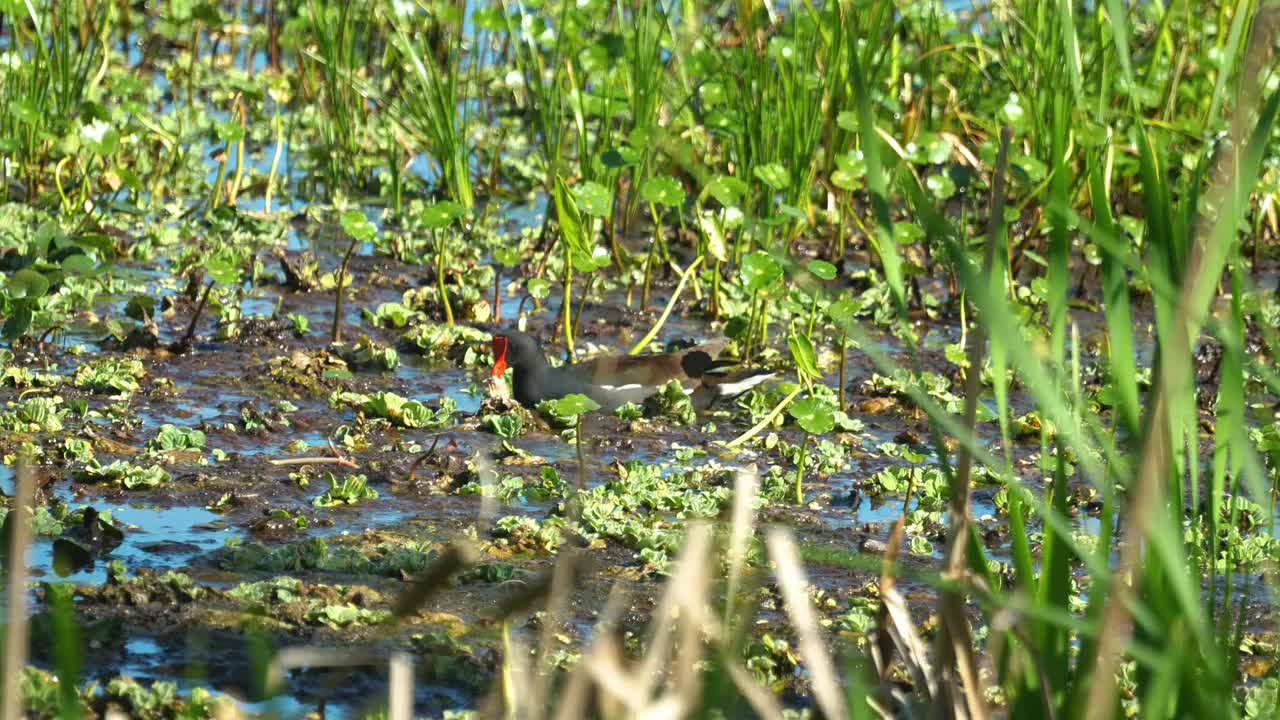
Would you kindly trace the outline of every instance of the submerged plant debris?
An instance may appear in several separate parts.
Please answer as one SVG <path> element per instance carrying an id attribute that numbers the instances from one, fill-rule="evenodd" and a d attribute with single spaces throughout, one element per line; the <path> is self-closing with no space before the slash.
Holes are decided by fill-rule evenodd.
<path id="1" fill-rule="evenodd" d="M 1280 390 L 1274 368 L 1279 324 L 1280 12 L 1273 4 L 890 0 L 815 3 L 695 2 L 121 2 L 79 0 L 0 7 L 0 525 L 6 568 L 25 568 L 26 607 L 9 612 L 30 635 L 29 652 L 4 663 L 30 717 L 572 717 L 1206 717 L 1278 717 L 1280 677 L 1274 598 Z M 706 410 L 676 381 L 612 410 L 577 392 L 522 408 L 490 340 L 513 326 L 538 339 L 553 366 L 607 354 L 670 352 L 723 336 L 725 358 L 773 377 Z"/>

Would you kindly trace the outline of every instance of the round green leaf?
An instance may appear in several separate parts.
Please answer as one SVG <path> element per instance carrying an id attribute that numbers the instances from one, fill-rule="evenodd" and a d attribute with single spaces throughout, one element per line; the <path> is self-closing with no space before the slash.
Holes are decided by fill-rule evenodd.
<path id="1" fill-rule="evenodd" d="M 770 285 L 782 275 L 782 268 L 772 256 L 760 251 L 756 251 L 743 258 L 741 273 L 744 283 L 749 291 L 756 291 L 764 289 Z"/>
<path id="2" fill-rule="evenodd" d="M 512 267 L 519 263 L 521 255 L 518 247 L 504 247 L 494 250 L 493 255 L 494 259 L 500 264 L 505 267 Z"/>
<path id="3" fill-rule="evenodd" d="M 601 162 L 605 167 L 614 168 L 619 168 L 637 164 L 640 159 L 640 154 L 629 146 L 620 146 L 620 147 L 608 150 L 601 155 Z"/>
<path id="4" fill-rule="evenodd" d="M 506 30 L 506 20 L 502 12 L 501 7 L 479 7 L 474 10 L 472 17 L 472 21 L 478 29 L 497 32 Z"/>
<path id="5" fill-rule="evenodd" d="M 1033 184 L 1038 183 L 1048 175 L 1048 168 L 1043 162 L 1032 156 L 1021 155 L 1010 159 L 1011 173 L 1027 184 Z"/>
<path id="6" fill-rule="evenodd" d="M 738 178 L 727 175 L 719 175 L 705 186 L 704 192 L 711 195 L 724 207 L 733 207 L 738 206 L 749 191 L 747 184 Z"/>
<path id="7" fill-rule="evenodd" d="M 208 2 L 200 2 L 192 7 L 191 12 L 191 16 L 208 26 L 216 27 L 220 27 L 226 23 L 215 4 Z"/>
<path id="8" fill-rule="evenodd" d="M 833 408 L 828 403 L 811 397 L 802 399 L 793 403 L 789 407 L 789 412 L 805 432 L 816 434 L 821 434 L 829 432 L 834 428 L 835 421 Z"/>
<path id="9" fill-rule="evenodd" d="M 606 217 L 609 213 L 612 197 L 609 191 L 602 185 L 593 181 L 585 181 L 575 186 L 573 190 L 578 207 L 586 214 L 596 217 Z"/>
<path id="10" fill-rule="evenodd" d="M 606 266 L 612 262 L 611 256 L 607 250 L 601 246 L 595 245 L 588 250 L 584 248 L 571 251 L 570 256 L 573 267 L 576 271 L 589 273 Z"/>
<path id="11" fill-rule="evenodd" d="M 556 400 L 554 404 L 556 414 L 568 418 L 599 409 L 600 405 L 586 395 L 573 393 Z"/>
<path id="12" fill-rule="evenodd" d="M 606 267 L 612 263 L 612 256 L 607 248 L 596 244 L 591 251 L 591 259 L 593 266 L 592 270 Z"/>
<path id="13" fill-rule="evenodd" d="M 834 184 L 841 189 L 852 190 L 857 188 L 860 180 L 864 177 L 866 168 L 864 159 L 861 152 L 857 150 L 851 150 L 849 153 L 835 155 L 835 160 L 838 169 L 832 174 L 831 179 Z"/>
<path id="14" fill-rule="evenodd" d="M 22 100 L 14 99 L 10 104 L 8 110 L 18 121 L 24 124 L 33 126 L 41 123 L 42 114 L 37 108 L 34 102 L 26 100 Z"/>
<path id="15" fill-rule="evenodd" d="M 215 282 L 225 285 L 237 285 L 240 281 L 240 269 L 233 259 L 226 254 L 222 254 L 211 259 L 206 266 L 208 272 Z"/>
<path id="16" fill-rule="evenodd" d="M 940 135 L 931 135 L 924 141 L 928 162 L 935 164 L 941 164 L 947 162 L 950 158 L 953 150 L 951 141 L 946 136 Z"/>
<path id="17" fill-rule="evenodd" d="M 31 326 L 33 319 L 32 301 L 19 301 L 12 304 L 10 315 L 0 329 L 0 339 L 11 341 L 23 335 Z"/>
<path id="18" fill-rule="evenodd" d="M 546 298 L 549 294 L 551 287 L 550 281 L 540 278 L 530 278 L 526 284 L 526 288 L 529 294 L 535 298 L 540 299 Z"/>
<path id="19" fill-rule="evenodd" d="M 8 294 L 11 299 L 35 299 L 43 296 L 48 290 L 50 286 L 49 280 L 42 274 L 28 268 L 24 268 L 15 272 L 8 281 Z"/>
<path id="20" fill-rule="evenodd" d="M 775 163 L 759 166 L 754 169 L 754 176 L 775 191 L 780 191 L 786 188 L 789 182 L 789 177 L 786 169 L 781 164 Z"/>
<path id="21" fill-rule="evenodd" d="M 46 255 L 50 247 L 62 248 L 67 242 L 66 234 L 56 222 L 51 220 L 43 222 L 37 229 L 31 249 L 36 256 Z"/>
<path id="22" fill-rule="evenodd" d="M 843 170 L 837 169 L 830 177 L 832 184 L 836 187 L 843 190 L 851 191 L 857 189 L 857 178 L 847 173 Z"/>
<path id="23" fill-rule="evenodd" d="M 669 207 L 677 207 L 683 204 L 685 197 L 684 190 L 676 180 L 669 176 L 657 176 L 647 179 L 641 188 L 641 195 L 645 202 L 656 205 L 661 205 Z"/>
<path id="24" fill-rule="evenodd" d="M 853 321 L 859 309 L 859 305 L 853 300 L 849 298 L 843 298 L 827 306 L 826 311 L 827 315 L 836 323 L 840 325 L 845 325 Z"/>
<path id="25" fill-rule="evenodd" d="M 376 228 L 360 210 L 347 210 L 340 218 L 340 223 L 344 231 L 352 238 L 358 242 L 371 242 L 376 235 Z"/>
<path id="26" fill-rule="evenodd" d="M 1025 124 L 1025 118 L 1026 114 L 1021 104 L 1020 99 L 1016 93 L 1011 93 L 999 115 L 1003 121 L 1010 125 L 1016 130 L 1023 128 Z"/>
<path id="27" fill-rule="evenodd" d="M 703 106 L 708 108 L 725 103 L 728 97 L 723 84 L 719 82 L 712 81 L 704 83 L 699 91 Z"/>
<path id="28" fill-rule="evenodd" d="M 628 136 L 628 142 L 633 147 L 643 148 L 648 149 L 655 133 L 653 129 L 647 125 L 639 125 L 632 129 Z"/>
<path id="29" fill-rule="evenodd" d="M 141 192 L 144 188 L 141 178 L 131 170 L 123 166 L 117 165 L 114 172 L 119 176 L 125 187 L 135 192 Z"/>
<path id="30" fill-rule="evenodd" d="M 926 180 L 926 185 L 934 197 L 938 199 L 947 199 L 956 193 L 956 185 L 949 175 L 943 173 L 929 176 Z"/>
<path id="31" fill-rule="evenodd" d="M 726 110 L 718 108 L 712 108 L 707 114 L 705 118 L 705 125 L 710 128 L 726 133 L 734 133 L 741 132 L 742 126 L 740 115 L 736 110 Z"/>
<path id="32" fill-rule="evenodd" d="M 66 273 L 78 275 L 87 275 L 93 273 L 96 268 L 96 264 L 91 257 L 82 253 L 67 256 L 61 263 L 61 269 Z"/>
<path id="33" fill-rule="evenodd" d="M 73 244 L 89 254 L 94 254 L 97 258 L 104 259 L 114 257 L 114 239 L 102 233 L 91 232 L 79 235 L 74 239 Z M 62 245 L 55 238 L 55 244 Z"/>
<path id="34" fill-rule="evenodd" d="M 229 120 L 216 123 L 215 130 L 216 134 L 219 140 L 223 142 L 238 142 L 244 138 L 244 128 L 237 122 Z"/>
<path id="35" fill-rule="evenodd" d="M 904 221 L 893 223 L 893 237 L 897 244 L 902 245 L 907 245 L 919 241 L 925 237 L 925 232 L 920 226 L 910 222 Z"/>
<path id="36" fill-rule="evenodd" d="M 144 322 L 154 317 L 156 302 L 153 297 L 146 295 L 137 295 L 130 298 L 124 309 L 125 315 L 140 322 Z"/>
<path id="37" fill-rule="evenodd" d="M 813 259 L 808 262 L 806 266 L 808 272 L 822 280 L 827 281 L 834 279 L 837 274 L 837 268 L 832 264 L 826 261 L 819 259 Z"/>
<path id="38" fill-rule="evenodd" d="M 465 214 L 465 208 L 458 203 L 450 201 L 441 201 L 424 209 L 421 216 L 422 221 L 429 229 L 436 230 L 447 226 L 455 220 Z"/>

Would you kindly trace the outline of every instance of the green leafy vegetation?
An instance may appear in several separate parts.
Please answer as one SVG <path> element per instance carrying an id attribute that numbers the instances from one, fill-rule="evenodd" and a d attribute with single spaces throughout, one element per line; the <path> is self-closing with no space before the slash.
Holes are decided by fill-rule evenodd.
<path id="1" fill-rule="evenodd" d="M 132 393 L 140 389 L 139 381 L 146 375 L 141 362 L 136 359 L 99 358 L 88 361 L 77 368 L 73 381 L 76 386 L 98 392 Z"/>
<path id="2" fill-rule="evenodd" d="M 103 465 L 96 460 L 90 460 L 78 474 L 78 479 L 87 482 L 109 483 L 121 485 L 127 489 L 155 489 L 171 481 L 171 475 L 158 465 L 144 466 L 119 460 Z"/>
<path id="3" fill-rule="evenodd" d="M 313 500 L 312 504 L 317 507 L 334 507 L 344 505 L 353 505 L 364 500 L 375 499 L 379 496 L 377 491 L 367 486 L 367 478 L 363 475 L 347 475 L 340 480 L 332 473 L 326 473 L 326 477 L 329 483 L 329 488 Z"/>
<path id="4" fill-rule="evenodd" d="M 1272 3 L 876 0 L 818 3 L 405 2 L 305 3 L 171 2 L 153 14 L 137 3 L 10 3 L 0 15 L 0 472 L 7 558 L 26 558 L 38 603 L 8 685 L 34 717 L 210 717 L 227 711 L 206 684 L 256 702 L 282 693 L 319 715 L 395 694 L 399 670 L 360 666 L 339 693 L 308 672 L 267 672 L 283 646 L 373 647 L 379 663 L 405 652 L 440 693 L 419 694 L 414 716 L 571 716 L 585 706 L 655 716 L 676 707 L 698 716 L 1275 717 L 1279 660 L 1274 623 L 1280 384 L 1275 373 L 1280 182 L 1277 10 Z M 607 413 L 585 393 L 515 408 L 508 373 L 492 377 L 491 337 L 513 324 L 539 339 L 552 366 L 619 352 L 637 356 L 723 336 L 722 364 Z M 767 369 L 777 378 L 705 408 L 700 394 L 744 370 Z M 147 683 L 117 676 L 119 666 L 146 669 Z"/>

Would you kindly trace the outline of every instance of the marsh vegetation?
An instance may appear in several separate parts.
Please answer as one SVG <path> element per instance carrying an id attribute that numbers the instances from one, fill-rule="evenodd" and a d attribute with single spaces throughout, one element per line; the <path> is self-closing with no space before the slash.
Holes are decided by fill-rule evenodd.
<path id="1" fill-rule="evenodd" d="M 1280 470 L 1278 62 L 1280 9 L 1273 1 L 869 0 L 812 3 L 635 1 L 36 0 L 0 3 L 0 480 L 5 501 L 4 717 L 182 716 L 505 717 L 1280 717 L 1275 600 L 1277 474 Z M 521 408 L 489 380 L 491 335 L 518 323 L 560 364 L 608 353 L 650 353 L 721 335 L 727 355 L 778 377 L 702 413 L 675 386 L 606 414 L 573 397 Z"/>

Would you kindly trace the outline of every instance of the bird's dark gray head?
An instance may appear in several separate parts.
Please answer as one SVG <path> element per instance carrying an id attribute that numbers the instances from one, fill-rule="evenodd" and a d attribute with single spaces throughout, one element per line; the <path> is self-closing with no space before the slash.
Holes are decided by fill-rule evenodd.
<path id="1" fill-rule="evenodd" d="M 508 366 L 519 371 L 547 364 L 536 341 L 530 336 L 517 330 L 512 329 L 494 333 L 492 346 L 495 362 L 491 375 L 495 377 L 501 376 Z"/>

